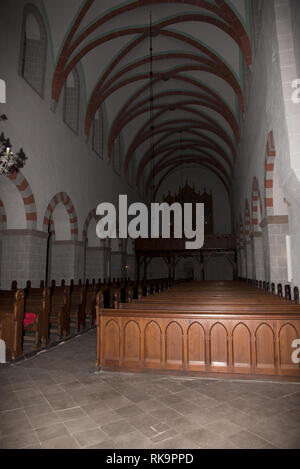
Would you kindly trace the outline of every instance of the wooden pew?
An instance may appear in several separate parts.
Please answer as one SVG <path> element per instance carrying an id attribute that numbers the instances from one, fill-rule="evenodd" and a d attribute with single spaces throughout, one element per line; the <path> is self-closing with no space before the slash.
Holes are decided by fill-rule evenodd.
<path id="1" fill-rule="evenodd" d="M 83 286 L 80 280 L 78 285 L 74 285 L 74 283 L 72 280 L 70 291 L 70 318 L 71 322 L 75 323 L 75 327 L 78 333 L 82 327 L 83 330 L 85 328 L 86 314 L 86 289 L 84 285 Z"/>
<path id="2" fill-rule="evenodd" d="M 179 291 L 174 289 L 151 298 L 146 298 L 131 305 L 122 304 L 120 309 L 112 310 L 97 308 L 97 366 L 106 371 L 154 372 L 208 375 L 209 376 L 262 376 L 290 378 L 300 380 L 300 365 L 292 362 L 292 341 L 300 337 L 300 307 L 287 300 L 272 295 L 265 290 L 257 291 L 250 284 L 233 283 L 219 283 L 203 285 L 195 283 L 181 286 L 180 291 L 184 298 L 181 303 Z M 206 290 L 206 299 L 201 297 Z M 224 304 L 224 295 L 227 300 Z"/>
<path id="3" fill-rule="evenodd" d="M 33 332 L 35 335 L 35 348 L 40 348 L 43 342 L 46 346 L 49 342 L 49 327 L 50 305 L 50 288 L 43 288 L 35 289 L 31 288 L 25 290 L 25 314 L 23 326 L 24 334 Z"/>
<path id="4" fill-rule="evenodd" d="M 0 339 L 4 341 L 6 346 L 6 358 L 14 360 L 22 355 L 22 337 L 24 313 L 24 290 L 18 290 L 16 291 L 0 291 Z"/>
<path id="5" fill-rule="evenodd" d="M 96 296 L 98 292 L 100 289 L 100 285 L 93 282 L 91 285 L 88 281 L 86 284 L 86 320 L 90 325 L 90 327 L 94 327 L 96 319 Z"/>
<path id="6" fill-rule="evenodd" d="M 120 289 L 117 287 L 116 282 L 109 287 L 109 308 L 111 308 L 118 309 L 120 304 Z"/>
<path id="7" fill-rule="evenodd" d="M 123 303 L 132 303 L 133 299 L 133 290 L 132 286 L 128 283 L 126 282 L 122 282 L 119 287 L 120 291 L 120 302 Z"/>
<path id="8" fill-rule="evenodd" d="M 68 337 L 70 333 L 70 287 L 56 287 L 54 282 L 52 282 L 51 293 L 51 304 L 50 321 L 51 331 L 57 331 L 58 337 L 60 340 L 64 337 Z"/>
<path id="9" fill-rule="evenodd" d="M 136 299 L 141 300 L 143 296 L 143 289 L 141 284 L 139 283 L 141 282 L 131 282 L 131 286 L 133 291 L 133 299 Z"/>

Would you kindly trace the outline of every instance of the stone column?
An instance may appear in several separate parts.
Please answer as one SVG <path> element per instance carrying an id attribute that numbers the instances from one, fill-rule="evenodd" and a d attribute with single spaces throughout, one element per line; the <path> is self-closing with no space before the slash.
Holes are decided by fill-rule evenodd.
<path id="1" fill-rule="evenodd" d="M 127 277 L 134 281 L 135 280 L 137 275 L 136 270 L 137 266 L 135 250 L 135 243 L 133 240 L 129 239 L 127 241 Z"/>
<path id="2" fill-rule="evenodd" d="M 77 241 L 53 241 L 52 244 L 51 269 L 51 280 L 55 280 L 59 285 L 62 279 L 64 279 L 68 285 L 73 278 L 76 284 L 80 278 L 83 280 L 84 274 L 84 252 L 85 248 L 84 243 Z"/>
<path id="3" fill-rule="evenodd" d="M 24 288 L 29 279 L 32 283 L 32 287 L 36 288 L 40 286 L 40 281 L 45 280 L 46 272 L 47 238 L 47 233 L 37 231 L 24 229 L 26 230 L 2 230 L 2 237 L 1 270 L 1 289 L 6 290 L 11 288 L 12 281 L 17 280 L 19 288 Z"/>
<path id="4" fill-rule="evenodd" d="M 239 276 L 243 278 L 246 278 L 247 274 L 246 265 L 246 257 L 245 248 L 241 246 L 239 252 L 239 262 L 240 266 L 239 267 Z"/>
<path id="5" fill-rule="evenodd" d="M 122 247 L 122 243 L 120 240 L 116 239 L 117 240 L 112 240 L 111 247 L 111 273 L 110 275 L 111 279 L 115 278 L 115 279 L 123 277 L 123 273 L 124 273 L 123 269 L 125 268 L 126 262 L 123 266 L 124 258 Z"/>
<path id="6" fill-rule="evenodd" d="M 253 278 L 252 267 L 253 262 L 252 257 L 252 250 L 251 241 L 247 241 L 245 246 L 246 248 L 245 252 L 246 256 L 246 278 L 251 279 Z"/>
<path id="7" fill-rule="evenodd" d="M 264 256 L 263 237 L 263 233 L 261 232 L 255 232 L 252 234 L 253 244 L 254 255 L 253 258 L 254 259 L 253 266 L 253 278 L 256 280 L 261 281 L 265 281 L 265 275 Z"/>
<path id="8" fill-rule="evenodd" d="M 263 249 L 265 260 L 265 266 L 266 282 L 282 283 L 284 286 L 288 281 L 286 247 L 286 237 L 289 233 L 288 216 L 269 216 L 264 219 L 261 224 L 263 231 Z"/>
<path id="9" fill-rule="evenodd" d="M 90 280 L 90 283 L 94 278 L 96 281 L 100 278 L 101 279 L 107 277 L 107 273 L 105 269 L 106 265 L 105 263 L 107 247 L 87 247 L 86 252 L 86 259 L 85 278 Z"/>

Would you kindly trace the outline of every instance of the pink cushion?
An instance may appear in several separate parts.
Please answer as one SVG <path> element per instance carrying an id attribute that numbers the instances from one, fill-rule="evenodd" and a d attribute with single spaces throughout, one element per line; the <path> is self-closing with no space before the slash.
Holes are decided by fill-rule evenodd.
<path id="1" fill-rule="evenodd" d="M 25 316 L 23 323 L 24 327 L 26 327 L 34 323 L 36 319 L 36 314 L 28 313 L 26 313 Z"/>

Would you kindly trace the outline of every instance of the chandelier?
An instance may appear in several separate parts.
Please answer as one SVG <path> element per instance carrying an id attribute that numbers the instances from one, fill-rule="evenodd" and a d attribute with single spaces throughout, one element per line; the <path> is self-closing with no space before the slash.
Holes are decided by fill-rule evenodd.
<path id="1" fill-rule="evenodd" d="M 22 148 L 20 150 L 16 155 L 12 152 L 12 146 L 10 142 L 9 138 L 5 138 L 3 131 L 0 136 L 0 175 L 4 174 L 5 175 L 11 174 L 14 170 L 19 169 L 23 167 L 27 158 Z M 0 118 L 1 121 L 7 120 L 7 117 L 3 114 Z"/>

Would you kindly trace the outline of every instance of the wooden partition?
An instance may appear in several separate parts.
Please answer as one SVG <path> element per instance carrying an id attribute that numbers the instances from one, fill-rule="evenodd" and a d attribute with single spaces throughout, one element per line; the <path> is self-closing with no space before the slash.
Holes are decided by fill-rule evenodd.
<path id="1" fill-rule="evenodd" d="M 300 365 L 292 363 L 292 342 L 300 337 L 300 313 L 280 314 L 276 313 L 234 314 L 177 312 L 171 313 L 163 311 L 109 310 L 97 310 L 98 333 L 97 338 L 97 366 L 106 371 L 157 372 L 168 372 L 186 374 L 221 374 L 261 376 L 261 375 L 294 377 L 300 379 Z"/>
<path id="2" fill-rule="evenodd" d="M 14 290 L 10 291 L 0 291 L 0 339 L 4 341 L 6 345 L 6 359 L 17 359 L 22 353 L 22 327 L 24 316 L 24 290 Z"/>

